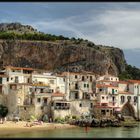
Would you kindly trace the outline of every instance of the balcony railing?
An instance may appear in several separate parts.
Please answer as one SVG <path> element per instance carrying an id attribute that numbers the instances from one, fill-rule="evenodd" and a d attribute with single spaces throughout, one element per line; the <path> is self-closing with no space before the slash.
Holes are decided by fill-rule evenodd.
<path id="1" fill-rule="evenodd" d="M 70 109 L 70 107 L 68 106 L 55 106 L 56 111 L 58 109 L 65 109 L 63 110 L 67 109 Z"/>

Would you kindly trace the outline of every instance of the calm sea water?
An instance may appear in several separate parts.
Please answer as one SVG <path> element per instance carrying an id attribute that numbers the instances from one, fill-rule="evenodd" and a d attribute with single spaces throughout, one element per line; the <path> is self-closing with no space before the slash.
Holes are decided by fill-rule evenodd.
<path id="1" fill-rule="evenodd" d="M 138 127 L 131 128 L 123 127 L 118 127 L 98 128 L 89 128 L 87 132 L 86 133 L 85 128 L 81 127 L 82 128 L 77 127 L 79 128 L 60 129 L 49 130 L 41 131 L 36 131 L 36 130 L 32 132 L 18 133 L 19 134 L 10 135 L 0 136 L 2 138 L 35 138 L 140 138 L 140 122 Z"/>

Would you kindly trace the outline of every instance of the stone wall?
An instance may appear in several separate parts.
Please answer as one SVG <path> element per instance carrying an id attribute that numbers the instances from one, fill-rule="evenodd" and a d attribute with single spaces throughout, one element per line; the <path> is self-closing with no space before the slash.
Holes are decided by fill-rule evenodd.
<path id="1" fill-rule="evenodd" d="M 65 116 L 70 116 L 71 114 L 71 110 L 69 109 L 67 110 L 53 110 L 52 113 L 53 119 L 55 119 L 59 117 L 61 118 L 65 118 Z"/>
<path id="2" fill-rule="evenodd" d="M 19 115 L 20 119 L 25 120 L 27 120 L 31 118 L 31 114 L 32 115 L 34 116 L 35 112 L 35 107 L 32 105 L 29 106 L 25 105 L 23 106 L 19 106 Z"/>

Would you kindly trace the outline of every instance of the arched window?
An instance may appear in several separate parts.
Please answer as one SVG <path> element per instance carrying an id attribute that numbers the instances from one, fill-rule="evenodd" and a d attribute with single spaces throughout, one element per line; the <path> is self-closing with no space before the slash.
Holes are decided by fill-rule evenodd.
<path id="1" fill-rule="evenodd" d="M 137 96 L 134 96 L 134 103 L 137 103 Z"/>
<path id="2" fill-rule="evenodd" d="M 85 79 L 84 75 L 83 77 L 82 75 L 82 81 L 86 80 Z"/>
<path id="3" fill-rule="evenodd" d="M 130 101 L 131 101 L 131 96 L 127 96 L 127 100 Z"/>
<path id="4" fill-rule="evenodd" d="M 123 96 L 121 96 L 121 103 L 124 103 L 125 101 L 125 97 Z"/>

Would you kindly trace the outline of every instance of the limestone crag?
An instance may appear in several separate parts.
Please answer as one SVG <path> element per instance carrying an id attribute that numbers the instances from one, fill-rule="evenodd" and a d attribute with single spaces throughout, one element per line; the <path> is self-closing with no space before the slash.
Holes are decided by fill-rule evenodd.
<path id="1" fill-rule="evenodd" d="M 125 64 L 126 62 L 124 56 L 123 51 L 117 48 L 111 47 L 92 44 L 92 46 L 86 41 L 82 41 L 79 43 L 75 42 L 77 41 L 67 40 L 61 40 L 53 42 L 49 41 L 42 41 L 10 40 L 0 40 L 0 67 L 8 65 L 23 67 L 30 67 L 49 70 L 63 71 L 67 71 L 67 70 L 76 72 L 85 71 L 89 71 L 94 72 L 97 74 L 104 74 L 108 73 L 110 74 L 117 75 L 121 72 L 125 70 Z"/>

